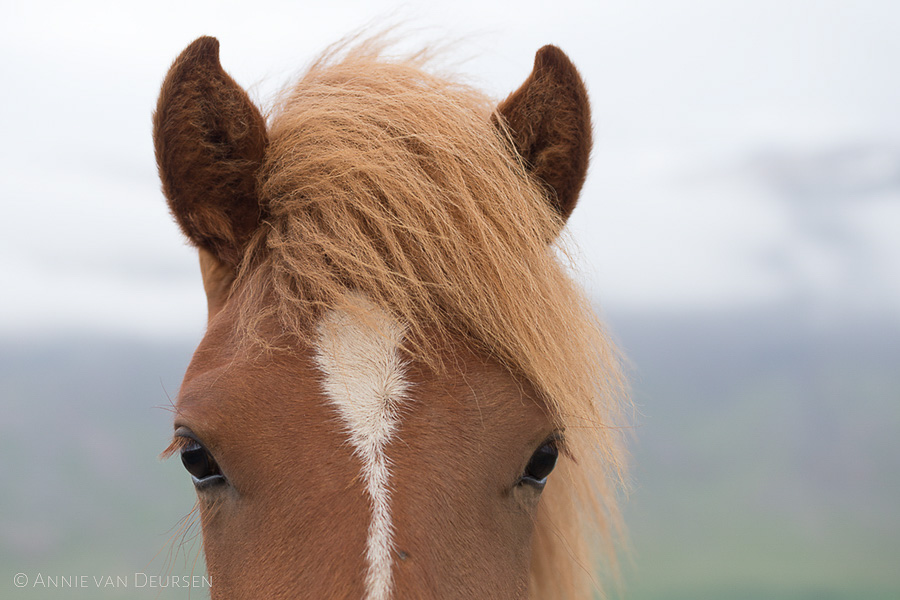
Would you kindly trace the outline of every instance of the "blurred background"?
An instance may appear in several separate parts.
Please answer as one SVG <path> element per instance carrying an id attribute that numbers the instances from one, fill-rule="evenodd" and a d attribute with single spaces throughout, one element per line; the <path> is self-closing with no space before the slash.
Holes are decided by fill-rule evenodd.
<path id="1" fill-rule="evenodd" d="M 193 508 L 193 489 L 177 460 L 157 461 L 170 436 L 170 404 L 206 320 L 196 258 L 167 213 L 155 171 L 149 122 L 161 81 L 172 60 L 197 35 L 219 37 L 222 64 L 263 106 L 317 51 L 373 19 L 410 22 L 409 46 L 435 39 L 460 40 L 451 57 L 475 84 L 501 99 L 530 73 L 534 51 L 548 42 L 561 46 L 579 67 L 591 93 L 596 139 L 591 173 L 569 229 L 580 250 L 580 274 L 629 360 L 636 404 L 631 491 L 624 500 L 632 550 L 621 597 L 635 599 L 900 599 L 900 77 L 900 4 L 887 1 L 655 1 L 453 2 L 422 7 L 385 1 L 295 2 L 6 2 L 0 20 L 0 129 L 0 275 L 0 598 L 188 598 L 189 590 L 16 588 L 15 574 L 106 576 L 202 572 L 195 529 L 184 531 L 180 521 Z"/>

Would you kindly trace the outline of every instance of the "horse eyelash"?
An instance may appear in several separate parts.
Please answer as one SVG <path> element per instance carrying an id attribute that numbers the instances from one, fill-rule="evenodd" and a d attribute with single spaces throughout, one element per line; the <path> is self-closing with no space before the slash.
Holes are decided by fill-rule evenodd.
<path id="1" fill-rule="evenodd" d="M 555 442 L 558 452 L 565 457 L 571 460 L 576 464 L 579 464 L 572 450 L 572 449 L 565 436 L 565 430 L 561 429 L 553 433 L 547 440 L 550 441 Z"/>
<path id="2" fill-rule="evenodd" d="M 168 446 L 163 450 L 159 456 L 162 461 L 171 457 L 182 450 L 194 440 L 181 436 L 176 436 Z"/>

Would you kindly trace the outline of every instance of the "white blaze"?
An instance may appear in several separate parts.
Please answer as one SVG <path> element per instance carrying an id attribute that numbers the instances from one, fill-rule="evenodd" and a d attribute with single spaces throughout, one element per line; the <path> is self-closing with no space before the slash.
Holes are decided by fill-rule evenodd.
<path id="1" fill-rule="evenodd" d="M 408 383 L 405 379 L 405 365 L 398 352 L 406 329 L 384 311 L 359 295 L 351 295 L 346 309 L 330 311 L 318 326 L 318 341 L 315 357 L 317 365 L 324 375 L 323 386 L 329 402 L 335 406 L 346 426 L 355 454 L 362 460 L 362 474 L 372 511 L 367 538 L 366 556 L 368 565 L 366 580 L 366 600 L 385 600 L 390 597 L 392 581 L 393 530 L 390 509 L 389 462 L 385 455 L 385 447 L 397 429 L 399 419 L 398 408 L 407 396 Z"/>

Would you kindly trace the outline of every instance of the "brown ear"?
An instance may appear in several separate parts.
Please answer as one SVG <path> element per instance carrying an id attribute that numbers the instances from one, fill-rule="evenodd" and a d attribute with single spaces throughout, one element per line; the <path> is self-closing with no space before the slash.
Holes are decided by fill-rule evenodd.
<path id="1" fill-rule="evenodd" d="M 501 114 L 510 130 L 517 150 L 534 175 L 548 190 L 550 201 L 564 220 L 568 218 L 575 206 L 586 175 L 591 147 L 590 109 L 586 89 L 575 67 L 566 55 L 557 47 L 548 44 L 536 53 L 533 71 L 523 85 L 499 105 L 495 114 Z"/>
<path id="2" fill-rule="evenodd" d="M 222 68 L 219 62 L 219 42 L 213 37 L 201 37 L 189 45 L 174 62 L 164 81 L 153 120 L 155 152 L 164 193 L 173 214 L 184 232 L 193 244 L 208 251 L 225 264 L 234 267 L 240 262 L 247 241 L 259 224 L 262 213 L 256 189 L 257 174 L 263 161 L 267 140 L 265 121 L 246 93 Z"/>

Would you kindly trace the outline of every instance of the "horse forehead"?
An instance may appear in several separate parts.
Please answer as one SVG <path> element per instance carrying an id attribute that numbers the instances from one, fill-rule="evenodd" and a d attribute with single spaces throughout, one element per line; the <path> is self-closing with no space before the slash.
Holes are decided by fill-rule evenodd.
<path id="1" fill-rule="evenodd" d="M 523 400 L 531 406 L 537 396 L 528 381 L 516 377 L 498 363 L 460 343 L 449 340 L 440 348 L 441 360 L 447 369 L 438 373 L 417 359 L 407 358 L 403 348 L 408 328 L 385 310 L 378 307 L 363 295 L 350 293 L 341 306 L 325 312 L 314 328 L 310 341 L 289 352 L 267 352 L 244 348 L 234 335 L 234 321 L 237 317 L 227 308 L 214 319 L 197 349 L 185 375 L 178 397 L 178 408 L 226 418 L 231 414 L 246 414 L 254 422 L 278 415 L 282 418 L 305 418 L 305 405 L 320 403 L 335 408 L 331 398 L 342 396 L 354 399 L 344 407 L 357 413 L 357 420 L 366 420 L 384 409 L 383 398 L 401 395 L 410 396 L 409 410 L 422 403 L 447 405 L 448 417 L 464 419 L 474 410 L 479 424 L 484 424 L 484 410 L 517 411 Z"/>

